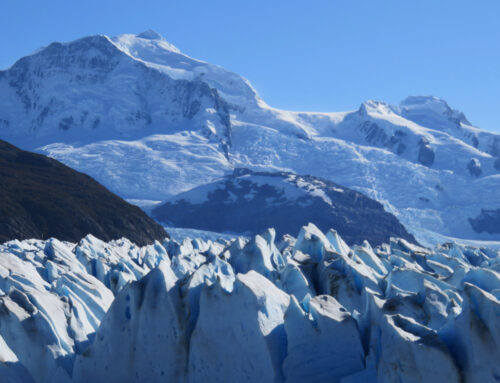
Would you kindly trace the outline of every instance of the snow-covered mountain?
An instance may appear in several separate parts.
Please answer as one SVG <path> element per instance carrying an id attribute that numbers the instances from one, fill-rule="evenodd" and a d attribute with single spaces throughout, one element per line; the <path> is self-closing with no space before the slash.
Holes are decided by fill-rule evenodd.
<path id="1" fill-rule="evenodd" d="M 222 381 L 382 383 L 397 382 L 495 382 L 500 375 L 500 329 L 498 324 L 500 280 L 500 252 L 496 250 L 448 244 L 429 251 L 395 238 L 389 243 L 373 249 L 367 242 L 350 248 L 333 229 L 324 234 L 312 224 L 301 228 L 297 238 L 286 236 L 278 242 L 272 229 L 252 238 L 217 242 L 185 239 L 182 243 L 169 239 L 140 248 L 125 239 L 105 243 L 89 235 L 76 244 L 54 240 L 13 241 L 0 245 L 0 376 L 3 382 L 218 382 Z"/>
<path id="2" fill-rule="evenodd" d="M 500 227 L 477 224 L 484 212 L 493 212 L 500 208 L 500 136 L 474 127 L 462 113 L 452 109 L 446 102 L 435 97 L 409 97 L 398 106 L 368 100 L 357 110 L 339 113 L 315 113 L 282 111 L 268 106 L 245 79 L 225 69 L 186 56 L 156 33 L 149 31 L 138 35 L 123 35 L 116 37 L 92 36 L 68 43 L 54 43 L 18 61 L 9 69 L 0 73 L 0 137 L 24 148 L 36 149 L 92 176 L 123 198 L 138 200 L 164 200 L 179 193 L 218 179 L 238 168 L 247 168 L 258 171 L 284 171 L 321 177 L 361 192 L 383 204 L 387 211 L 394 213 L 421 243 L 430 243 L 445 236 L 475 239 L 500 239 Z"/>
<path id="3" fill-rule="evenodd" d="M 233 231 L 237 233 L 258 234 L 272 226 L 279 237 L 288 233 L 298 232 L 305 222 L 314 222 L 321 230 L 327 230 L 331 227 L 338 227 L 340 235 L 350 244 L 360 244 L 366 239 L 374 246 L 389 242 L 391 237 L 399 237 L 415 244 L 415 239 L 405 229 L 392 214 L 386 212 L 381 204 L 357 192 L 320 178 L 286 173 L 253 172 L 246 169 L 236 169 L 234 173 L 219 181 L 200 186 L 174 196 L 152 211 L 153 217 L 169 226 L 223 232 Z"/>

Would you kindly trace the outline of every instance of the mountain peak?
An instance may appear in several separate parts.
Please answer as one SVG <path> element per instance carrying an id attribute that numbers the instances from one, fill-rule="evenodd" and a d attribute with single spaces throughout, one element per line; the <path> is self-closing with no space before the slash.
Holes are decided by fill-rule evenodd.
<path id="1" fill-rule="evenodd" d="M 401 101 L 400 106 L 404 114 L 411 114 L 409 115 L 425 113 L 427 116 L 429 113 L 442 116 L 455 123 L 464 123 L 468 125 L 471 125 L 463 113 L 450 107 L 446 101 L 438 97 L 432 96 L 410 96 Z"/>
<path id="2" fill-rule="evenodd" d="M 136 35 L 136 37 L 149 40 L 166 40 L 160 34 L 155 31 L 151 29 L 150 29 Z"/>
<path id="3" fill-rule="evenodd" d="M 451 109 L 446 101 L 442 99 L 435 96 L 409 96 L 402 100 L 399 106 L 409 108 L 423 108 L 436 110 L 438 109 L 443 110 L 447 110 Z"/>
<path id="4" fill-rule="evenodd" d="M 374 113 L 379 114 L 388 114 L 392 113 L 392 109 L 390 105 L 384 102 L 382 102 L 374 100 L 368 100 L 364 102 L 363 102 L 358 110 L 359 114 L 363 115 L 374 114 Z"/>
<path id="5" fill-rule="evenodd" d="M 152 51 L 157 53 L 163 51 L 168 51 L 176 53 L 180 53 L 180 50 L 172 44 L 168 42 L 165 38 L 158 33 L 152 30 L 148 30 L 138 34 L 124 34 L 116 36 L 111 39 L 120 49 L 133 56 L 136 56 L 135 52 L 141 52 L 146 54 L 149 58 L 141 57 L 147 61 L 152 61 L 156 60 L 151 56 Z M 155 55 L 156 59 L 158 58 L 156 53 Z"/>

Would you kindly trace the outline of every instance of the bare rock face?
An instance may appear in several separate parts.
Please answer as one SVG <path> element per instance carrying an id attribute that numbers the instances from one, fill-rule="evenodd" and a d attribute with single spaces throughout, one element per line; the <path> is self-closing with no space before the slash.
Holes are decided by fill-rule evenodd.
<path id="1" fill-rule="evenodd" d="M 156 223 L 137 207 L 128 203 L 112 193 L 93 179 L 66 166 L 51 158 L 21 150 L 0 139 L 0 192 L 2 196 L 0 203 L 0 242 L 16 239 L 26 239 L 31 238 L 46 239 L 50 237 L 76 242 L 89 233 L 106 241 L 127 237 L 139 245 L 144 245 L 168 236 L 162 227 Z"/>
<path id="2" fill-rule="evenodd" d="M 492 210 L 482 209 L 480 214 L 475 218 L 470 218 L 469 221 L 471 225 L 475 232 L 479 233 L 486 232 L 490 234 L 500 233 L 500 209 Z"/>
<path id="3" fill-rule="evenodd" d="M 434 163 L 435 155 L 434 150 L 433 150 L 428 142 L 422 139 L 419 143 L 420 148 L 419 151 L 418 156 L 418 160 L 422 165 L 430 167 Z"/>
<path id="4" fill-rule="evenodd" d="M 237 169 L 233 174 L 220 181 L 198 187 L 169 199 L 162 205 L 153 210 L 153 215 L 158 221 L 177 226 L 219 232 L 229 231 L 239 233 L 257 234 L 263 232 L 269 227 L 274 227 L 278 236 L 297 232 L 305 223 L 315 222 L 323 231 L 335 226 L 349 244 L 360 244 L 366 238 L 373 246 L 389 241 L 391 237 L 401 237 L 415 243 L 415 239 L 393 215 L 385 211 L 382 205 L 360 193 L 320 178 L 283 172 L 270 173 L 266 172 L 253 172 L 247 169 Z"/>
<path id="5" fill-rule="evenodd" d="M 500 171 L 500 157 L 496 159 L 494 163 L 494 165 L 495 169 Z"/>
<path id="6" fill-rule="evenodd" d="M 482 173 L 481 165 L 479 160 L 475 158 L 472 158 L 469 163 L 468 162 L 467 168 L 472 176 L 479 177 Z"/>

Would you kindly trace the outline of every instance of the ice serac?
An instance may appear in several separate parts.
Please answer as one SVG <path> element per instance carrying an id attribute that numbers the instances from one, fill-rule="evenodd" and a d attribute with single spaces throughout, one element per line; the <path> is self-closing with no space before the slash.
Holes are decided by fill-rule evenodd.
<path id="1" fill-rule="evenodd" d="M 493 289 L 497 293 L 496 297 L 476 286 L 466 282 L 464 286 L 464 299 L 462 313 L 457 316 L 453 327 L 444 328 L 443 333 L 450 345 L 451 350 L 463 367 L 463 373 L 466 380 L 471 382 L 480 381 L 500 381 L 500 369 L 497 362 L 500 357 L 499 347 L 500 343 L 500 327 L 498 323 L 498 317 L 500 313 L 500 303 L 497 298 L 499 289 Z"/>
<path id="2" fill-rule="evenodd" d="M 241 251 L 234 252 L 231 256 L 230 261 L 236 273 L 246 273 L 251 270 L 256 271 L 261 274 L 272 280 L 274 276 L 275 268 L 272 261 L 272 250 L 267 241 L 262 236 L 258 235 L 249 241 Z"/>
<path id="3" fill-rule="evenodd" d="M 401 382 L 494 382 L 499 380 L 500 254 L 498 250 L 447 243 L 432 249 L 420 247 L 398 238 L 374 248 L 367 242 L 349 247 L 334 229 L 324 233 L 312 223 L 301 229 L 296 239 L 288 235 L 278 241 L 272 229 L 250 239 L 242 238 L 216 241 L 185 238 L 179 242 L 170 238 L 141 248 L 124 239 L 105 243 L 89 235 L 76 244 L 54 240 L 13 241 L 0 245 L 0 376 L 3 380 L 47 383 L 62 382 L 214 382 L 224 381 L 380 383 Z"/>
<path id="4" fill-rule="evenodd" d="M 103 242 L 92 236 L 87 236 L 78 244 L 60 241 L 56 239 L 12 241 L 0 245 L 0 336 L 17 360 L 5 359 L 5 368 L 11 371 L 27 372 L 27 376 L 31 375 L 35 382 L 66 383 L 71 380 L 75 357 L 85 351 L 92 341 L 104 315 L 113 301 L 114 295 L 124 288 L 127 283 L 140 279 L 162 262 L 170 262 L 166 250 L 159 242 L 141 248 L 124 239 L 107 243 Z"/>
<path id="5" fill-rule="evenodd" d="M 402 381 L 412 383 L 425 382 L 454 382 L 458 383 L 462 381 L 462 377 L 449 351 L 444 343 L 434 332 L 409 318 L 399 315 L 393 316 L 384 316 L 380 324 L 379 347 L 377 377 L 378 381 L 383 382 Z"/>
<path id="6" fill-rule="evenodd" d="M 34 380 L 24 366 L 20 364 L 16 356 L 8 346 L 5 342 L 1 336 L 0 339 L 0 377 L 2 377 L 2 382 L 9 383 L 34 383 Z"/>
<path id="7" fill-rule="evenodd" d="M 205 381 L 210 382 L 218 382 L 226 380 L 251 382 L 256 381 L 268 382 L 283 381 L 281 365 L 286 354 L 286 336 L 283 323 L 283 317 L 289 302 L 289 296 L 280 290 L 264 277 L 252 270 L 245 274 L 238 274 L 232 294 L 228 294 L 216 284 L 206 288 L 201 292 L 199 318 L 191 338 L 189 361 L 189 382 Z"/>
<path id="8" fill-rule="evenodd" d="M 293 297 L 285 315 L 285 327 L 287 335 L 287 355 L 283 365 L 286 382 L 339 382 L 342 377 L 353 374 L 365 368 L 364 353 L 357 324 L 345 308 L 340 305 L 333 297 L 325 295 L 319 295 L 310 300 L 307 305 L 309 313 L 305 313 L 297 300 Z"/>
<path id="9" fill-rule="evenodd" d="M 53 375 L 70 378 L 75 355 L 89 343 L 103 316 L 113 299 L 112 293 L 98 280 L 87 273 L 69 247 L 64 243 L 52 239 L 44 243 L 34 240 L 22 242 L 12 241 L 0 246 L 0 309 L 1 313 L 0 326 L 0 336 L 16 356 L 19 364 L 25 368 L 37 382 L 52 382 Z"/>
<path id="10" fill-rule="evenodd" d="M 109 243 L 104 242 L 89 234 L 81 240 L 75 248 L 74 251 L 80 263 L 84 266 L 86 271 L 100 280 L 115 294 L 121 290 L 127 283 L 139 279 L 146 274 L 152 269 L 158 266 L 161 261 L 169 261 L 167 252 L 161 243 L 156 240 L 154 244 L 143 247 L 139 247 L 125 238 Z"/>
<path id="11" fill-rule="evenodd" d="M 186 356 L 188 347 L 184 329 L 185 325 L 181 317 L 180 293 L 176 284 L 176 277 L 168 263 L 160 263 L 159 267 L 152 271 L 143 279 L 128 286 L 118 295 L 96 334 L 94 344 L 76 359 L 72 381 L 79 382 L 114 381 L 126 382 L 131 381 L 168 381 L 179 382 L 184 381 Z"/>

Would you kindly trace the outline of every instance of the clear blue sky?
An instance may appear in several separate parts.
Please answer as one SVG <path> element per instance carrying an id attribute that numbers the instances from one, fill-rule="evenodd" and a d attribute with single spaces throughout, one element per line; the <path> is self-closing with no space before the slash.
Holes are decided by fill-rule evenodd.
<path id="1" fill-rule="evenodd" d="M 188 55 L 226 67 L 248 78 L 271 106 L 294 110 L 335 111 L 356 109 L 363 100 L 376 99 L 396 104 L 407 95 L 436 95 L 448 101 L 451 106 L 463 111 L 474 124 L 489 130 L 500 131 L 500 1 L 424 0 L 314 0 L 310 1 L 280 0 L 177 0 L 173 1 L 103 0 L 99 1 L 53 0 L 6 0 L 0 2 L 0 68 L 8 68 L 18 58 L 53 41 L 66 41 L 90 34 L 105 34 L 138 33 L 148 29 L 154 29 Z"/>

